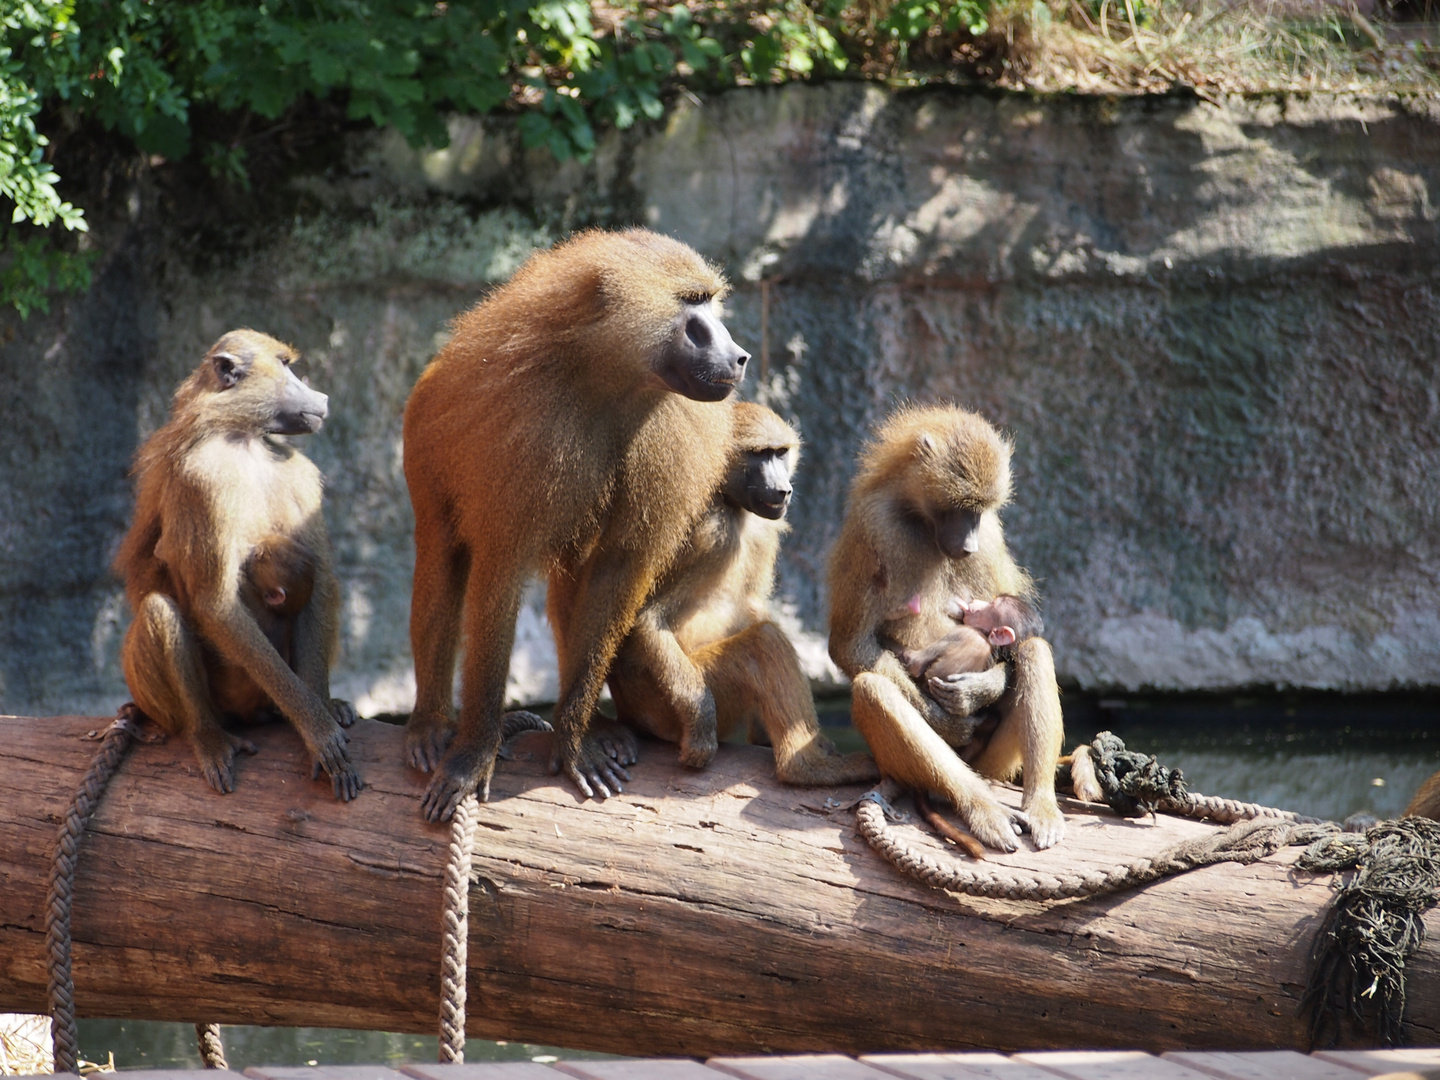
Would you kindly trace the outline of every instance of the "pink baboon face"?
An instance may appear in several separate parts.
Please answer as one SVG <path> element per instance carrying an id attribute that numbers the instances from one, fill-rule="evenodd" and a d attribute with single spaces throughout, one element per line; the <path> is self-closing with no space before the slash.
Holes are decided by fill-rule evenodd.
<path id="1" fill-rule="evenodd" d="M 985 633 L 990 644 L 994 647 L 1003 647 L 1013 644 L 1017 639 L 1015 625 L 1021 621 L 1013 603 L 1004 598 L 998 598 L 994 601 L 971 601 L 963 604 L 961 621 L 966 625 Z"/>

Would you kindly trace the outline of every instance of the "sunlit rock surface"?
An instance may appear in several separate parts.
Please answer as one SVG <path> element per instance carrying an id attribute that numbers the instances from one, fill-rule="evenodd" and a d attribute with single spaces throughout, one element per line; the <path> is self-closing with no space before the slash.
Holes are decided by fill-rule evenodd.
<path id="1" fill-rule="evenodd" d="M 658 126 L 608 137 L 588 166 L 523 152 L 509 129 L 457 121 L 449 149 L 419 152 L 384 134 L 354 140 L 348 159 L 298 181 L 307 210 L 203 261 L 140 185 L 102 235 L 107 249 L 91 292 L 26 321 L 0 313 L 0 396 L 7 404 L 0 487 L 0 711 L 109 711 L 125 695 L 116 660 L 127 612 L 107 565 L 129 514 L 128 463 L 138 440 L 162 421 L 171 390 L 222 331 L 247 324 L 290 340 L 307 352 L 311 382 L 331 395 L 332 419 L 303 445 L 328 476 L 328 515 L 345 593 L 344 654 L 335 684 L 366 712 L 407 710 L 414 694 L 407 633 L 413 525 L 401 469 L 400 415 L 408 391 L 454 317 L 534 250 L 584 225 L 644 224 L 684 239 L 726 267 L 737 288 L 728 305 L 731 330 L 756 355 L 745 391 L 796 421 L 806 441 L 777 597 L 815 679 L 834 680 L 825 652 L 824 560 L 838 528 L 855 453 L 871 426 L 900 400 L 950 399 L 986 413 L 1016 439 L 1016 496 L 1004 519 L 1016 554 L 1040 581 L 1061 678 L 1087 688 L 1217 689 L 1244 686 L 1376 689 L 1440 685 L 1440 224 L 1440 104 L 1420 100 L 1120 101 L 885 90 L 838 84 L 735 92 L 678 108 Z M 537 588 L 520 618 L 510 691 L 517 702 L 554 698 L 554 657 Z"/>

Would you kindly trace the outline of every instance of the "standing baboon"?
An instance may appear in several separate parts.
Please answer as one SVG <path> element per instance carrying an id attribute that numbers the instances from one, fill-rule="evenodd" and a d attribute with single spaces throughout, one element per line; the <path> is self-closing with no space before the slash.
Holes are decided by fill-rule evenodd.
<path id="1" fill-rule="evenodd" d="M 923 693 L 902 665 L 896 653 L 925 647 L 952 628 L 943 608 L 953 596 L 988 600 L 1002 594 L 1032 598 L 1032 582 L 1010 557 L 997 512 L 1010 496 L 1010 444 L 981 417 L 954 407 L 911 407 L 889 418 L 863 453 L 842 529 L 830 558 L 830 656 L 854 680 L 853 718 L 887 777 L 948 797 L 976 836 L 991 847 L 1014 851 L 1018 827 L 1027 819 L 1035 845 L 1048 848 L 1063 837 L 1064 823 L 1054 796 L 1054 776 L 1062 739 L 1062 722 L 1050 648 L 1037 636 L 1017 646 L 1009 689 L 1003 665 L 982 674 L 928 680 Z M 951 748 L 969 742 L 976 725 L 975 711 L 995 701 L 1001 722 L 973 764 L 980 775 L 1009 780 L 1023 767 L 1023 814 L 1007 810 Z"/>
<path id="2" fill-rule="evenodd" d="M 740 732 L 774 747 L 777 777 L 792 784 L 835 784 L 879 779 L 879 771 L 869 754 L 840 755 L 821 733 L 809 686 L 791 642 L 769 618 L 768 607 L 780 541 L 789 528 L 783 519 L 791 496 L 791 476 L 799 455 L 799 438 L 792 428 L 767 407 L 744 402 L 735 405 L 735 431 L 728 474 L 707 510 L 692 529 L 689 541 L 642 611 L 610 670 L 609 684 L 620 718 L 679 745 L 681 763 L 698 768 L 709 764 L 719 740 Z"/>
<path id="3" fill-rule="evenodd" d="M 726 400 L 750 357 L 733 342 L 712 306 L 727 288 L 721 276 L 686 245 L 644 230 L 586 232 L 527 261 L 511 280 L 454 323 L 454 336 L 421 376 L 405 410 L 404 468 L 415 513 L 416 560 L 411 620 L 418 697 L 406 733 L 411 764 L 435 772 L 421 807 L 428 820 L 446 819 L 468 791 L 487 793 L 501 737 L 503 694 L 522 588 L 532 574 L 549 573 L 549 612 L 559 657 L 560 697 L 555 714 L 554 762 L 586 795 L 608 792 L 623 771 L 585 731 L 611 661 L 658 576 L 664 571 L 722 478 L 730 443 L 731 404 Z M 451 689 L 463 609 L 465 636 L 461 714 L 457 732 L 451 720 Z"/>
<path id="4" fill-rule="evenodd" d="M 121 661 L 137 706 L 165 729 L 190 740 L 207 780 L 219 793 L 234 790 L 234 754 L 254 746 L 224 730 L 220 719 L 233 703 L 216 700 L 207 677 L 207 654 L 242 671 L 301 735 L 317 767 L 329 772 L 336 796 L 348 801 L 362 785 L 349 759 L 343 726 L 355 720 L 349 704 L 329 697 L 329 671 L 338 648 L 339 596 L 321 509 L 322 480 L 316 467 L 282 438 L 318 431 L 327 413 L 327 397 L 305 386 L 289 368 L 298 356 L 292 348 L 256 331 L 240 330 L 223 335 L 173 397 L 170 420 L 143 444 L 136 457 L 136 514 L 114 562 L 135 617 L 124 642 Z M 262 543 L 293 545 L 314 564 L 309 576 L 310 601 L 288 623 L 290 659 L 283 658 L 257 622 L 245 566 Z"/>

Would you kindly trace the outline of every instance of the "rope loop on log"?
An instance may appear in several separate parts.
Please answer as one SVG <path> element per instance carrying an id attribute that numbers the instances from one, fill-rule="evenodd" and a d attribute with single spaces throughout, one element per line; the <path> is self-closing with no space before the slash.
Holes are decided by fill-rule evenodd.
<path id="1" fill-rule="evenodd" d="M 137 711 L 133 703 L 122 706 L 102 737 L 102 745 L 85 774 L 57 830 L 48 889 L 45 920 L 48 963 L 48 995 L 51 1020 L 55 1073 L 79 1073 L 79 1062 L 72 965 L 71 920 L 74 874 L 83 834 L 102 793 L 138 730 Z"/>
<path id="2" fill-rule="evenodd" d="M 443 894 L 444 899 L 440 1017 L 439 1062 L 443 1064 L 464 1064 L 468 953 L 468 895 L 472 861 L 474 831 L 479 807 L 477 796 L 472 792 L 460 802 L 453 815 Z"/>
<path id="3" fill-rule="evenodd" d="M 197 1043 L 204 1068 L 208 1070 L 226 1070 L 229 1066 L 226 1058 L 219 1025 L 214 1023 L 195 1023 Z"/>

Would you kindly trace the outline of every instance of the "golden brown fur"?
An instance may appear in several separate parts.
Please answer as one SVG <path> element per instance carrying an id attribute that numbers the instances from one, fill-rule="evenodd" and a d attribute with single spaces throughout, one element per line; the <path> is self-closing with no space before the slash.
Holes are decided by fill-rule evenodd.
<path id="1" fill-rule="evenodd" d="M 687 246 L 641 229 L 621 233 L 589 232 L 531 258 L 508 283 L 455 322 L 453 338 L 423 373 L 405 410 L 405 471 L 416 519 L 416 558 L 411 624 L 418 696 L 406 735 L 412 764 L 437 770 L 421 809 L 431 821 L 448 817 L 463 794 L 478 787 L 486 796 L 499 743 L 504 689 L 522 587 L 533 574 L 549 575 L 549 611 L 557 645 L 561 694 L 555 715 L 556 762 L 586 794 L 614 779 L 609 758 L 585 732 L 614 652 L 722 477 L 730 436 L 731 404 L 723 400 L 748 356 L 735 347 L 709 305 L 726 291 L 721 276 Z M 734 351 L 716 361 L 717 376 L 697 387 L 671 359 L 678 332 L 698 317 Z M 451 687 L 463 612 L 465 645 L 461 714 L 452 742 Z"/>
<path id="2" fill-rule="evenodd" d="M 254 694 L 222 679 L 218 697 L 206 671 L 214 662 L 238 669 L 264 699 L 296 727 L 315 761 L 331 775 L 337 797 L 353 798 L 362 783 L 350 762 L 342 726 L 355 718 L 348 704 L 329 699 L 329 672 L 338 647 L 339 599 L 321 507 L 322 483 L 316 467 L 280 436 L 316 430 L 325 413 L 325 397 L 301 385 L 289 369 L 295 350 L 263 334 L 241 329 L 224 335 L 175 393 L 169 421 L 140 447 L 135 463 L 136 503 L 134 519 L 114 562 L 135 616 L 121 652 L 126 678 L 137 705 L 165 729 L 190 740 L 207 780 L 219 792 L 234 790 L 234 753 L 253 748 L 222 728 L 221 717 L 250 707 Z M 289 620 L 290 658 L 283 657 L 258 623 L 245 567 L 260 546 L 266 544 L 295 544 L 312 560 L 310 601 Z"/>
<path id="3" fill-rule="evenodd" d="M 953 627 L 944 609 L 949 597 L 989 599 L 1001 594 L 1033 598 L 1033 585 L 1009 554 L 997 512 L 1010 497 L 1010 444 L 980 416 L 954 407 L 910 407 L 900 410 L 884 423 L 862 455 L 842 530 L 830 557 L 830 656 L 854 681 L 853 716 L 886 776 L 949 798 L 977 838 L 1004 851 L 1016 847 L 1012 815 L 952 749 L 971 740 L 979 708 L 996 701 L 1001 723 L 973 764 L 981 775 L 1007 781 L 1023 768 L 1023 805 L 1037 847 L 1047 847 L 1062 839 L 1064 824 L 1054 797 L 1054 775 L 1062 737 L 1062 722 L 1049 645 L 1035 637 L 1017 647 L 1012 684 L 1007 690 L 1004 667 L 950 681 L 929 680 L 924 690 L 911 679 L 896 654 L 934 642 Z M 974 549 L 967 554 L 959 549 L 961 535 Z"/>
<path id="4" fill-rule="evenodd" d="M 869 754 L 840 755 L 822 734 L 809 687 L 791 642 L 769 618 L 768 606 L 780 542 L 789 527 L 781 517 L 769 521 L 744 507 L 744 474 L 753 455 L 783 450 L 787 481 L 799 458 L 799 439 L 794 430 L 769 408 L 744 402 L 735 405 L 735 434 L 727 482 L 692 530 L 688 543 L 645 606 L 611 667 L 609 683 L 619 717 L 679 746 L 682 763 L 698 768 L 710 763 L 718 740 L 741 734 L 774 747 L 777 776 L 787 783 L 819 785 L 878 780 L 879 772 Z"/>
<path id="5" fill-rule="evenodd" d="M 1405 816 L 1420 816 L 1440 820 L 1440 771 L 1428 778 L 1419 788 L 1404 812 Z"/>

